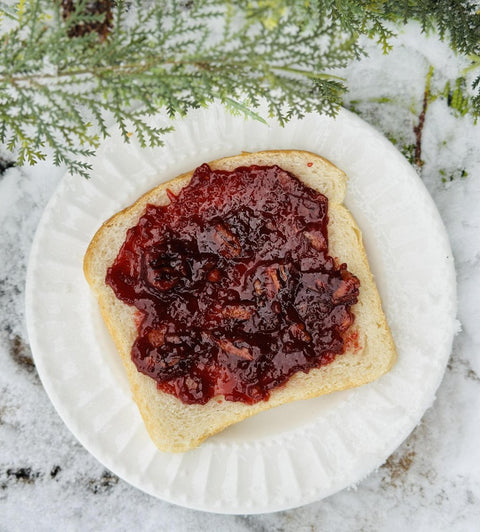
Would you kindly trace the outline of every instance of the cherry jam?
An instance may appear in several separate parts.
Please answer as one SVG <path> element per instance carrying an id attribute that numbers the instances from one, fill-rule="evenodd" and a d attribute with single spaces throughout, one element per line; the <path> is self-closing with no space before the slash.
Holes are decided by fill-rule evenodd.
<path id="1" fill-rule="evenodd" d="M 268 398 L 273 389 L 283 384 L 296 372 L 305 372 L 329 363 L 345 351 L 345 333 L 355 319 L 350 307 L 357 303 L 360 281 L 347 270 L 346 264 L 338 265 L 328 254 L 328 201 L 326 197 L 303 184 L 297 177 L 276 166 L 239 167 L 233 171 L 213 170 L 206 163 L 196 169 L 190 182 L 176 196 L 169 191 L 170 204 L 163 206 L 149 205 L 136 226 L 128 230 L 125 242 L 106 276 L 106 281 L 119 299 L 139 309 L 138 334 L 130 354 L 138 370 L 154 379 L 159 389 L 172 394 L 187 404 L 204 404 L 220 394 L 230 401 L 239 401 L 251 404 Z"/>

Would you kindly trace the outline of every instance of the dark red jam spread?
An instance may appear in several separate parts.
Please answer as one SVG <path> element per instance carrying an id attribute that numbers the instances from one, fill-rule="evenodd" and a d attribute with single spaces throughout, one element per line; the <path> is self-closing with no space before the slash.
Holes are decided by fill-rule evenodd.
<path id="1" fill-rule="evenodd" d="M 163 206 L 148 205 L 137 226 L 129 229 L 126 240 L 105 279 L 118 298 L 139 310 L 138 335 L 132 349 L 132 359 L 139 371 L 153 378 L 160 389 L 176 396 L 185 403 L 204 404 L 214 396 L 223 395 L 226 400 L 254 403 L 269 397 L 271 390 L 284 383 L 296 372 L 305 372 L 330 362 L 346 350 L 344 334 L 354 320 L 351 308 L 358 300 L 359 280 L 329 256 L 327 239 L 328 201 L 326 197 L 303 184 L 298 178 L 276 166 L 266 167 L 259 166 L 241 167 L 231 172 L 213 170 L 205 163 L 196 170 L 189 184 L 176 196 L 169 191 L 170 204 Z"/>

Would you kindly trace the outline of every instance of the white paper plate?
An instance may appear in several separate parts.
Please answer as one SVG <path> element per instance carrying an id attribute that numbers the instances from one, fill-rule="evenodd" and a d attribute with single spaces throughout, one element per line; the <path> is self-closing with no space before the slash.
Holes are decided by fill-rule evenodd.
<path id="1" fill-rule="evenodd" d="M 31 253 L 27 282 L 27 317 L 29 334 L 35 362 L 45 388 L 61 417 L 76 437 L 99 461 L 124 480 L 156 497 L 191 508 L 224 513 L 259 513 L 286 509 L 316 501 L 357 482 L 382 463 L 408 435 L 432 403 L 448 359 L 455 330 L 456 294 L 453 260 L 445 230 L 433 202 L 413 169 L 389 142 L 357 117 L 343 110 L 336 119 L 314 115 L 290 122 L 284 129 L 273 122 L 269 126 L 227 114 L 219 104 L 193 113 L 177 123 L 163 148 L 141 150 L 135 141 L 125 145 L 117 132 L 104 144 L 95 159 L 92 180 L 66 175 L 49 203 L 38 229 Z M 158 183 L 221 156 L 272 148 L 309 150 L 327 157 L 350 176 L 347 203 L 363 231 L 366 247 L 400 357 L 393 370 L 375 383 L 351 390 L 283 406 L 255 416 L 215 436 L 195 450 L 178 455 L 159 452 L 150 441 L 131 396 L 123 368 L 82 273 L 82 258 L 91 238 L 102 222 Z"/>

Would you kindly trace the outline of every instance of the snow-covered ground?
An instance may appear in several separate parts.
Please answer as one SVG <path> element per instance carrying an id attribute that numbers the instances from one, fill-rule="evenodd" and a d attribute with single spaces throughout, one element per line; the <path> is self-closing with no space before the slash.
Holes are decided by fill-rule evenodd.
<path id="1" fill-rule="evenodd" d="M 255 516 L 222 516 L 192 511 L 151 498 L 112 475 L 76 441 L 54 410 L 39 381 L 30 353 L 24 320 L 24 288 L 29 249 L 42 211 L 64 172 L 44 162 L 33 168 L 7 168 L 0 179 L 0 530 L 198 530 L 215 529 L 228 531 L 297 530 L 480 531 L 480 524 L 480 261 L 480 127 L 448 106 L 445 98 L 436 98 L 428 106 L 423 134 L 421 175 L 439 210 L 449 234 L 456 262 L 461 330 L 455 340 L 452 355 L 433 407 L 427 411 L 421 423 L 385 464 L 353 489 L 346 490 L 311 505 L 281 513 Z M 369 42 L 370 55 L 344 72 L 351 90 L 346 104 L 391 139 L 404 153 L 412 155 L 415 138 L 413 128 L 421 111 L 427 74 L 432 65 L 431 94 L 440 93 L 447 81 L 458 77 L 465 65 L 442 42 L 421 35 L 416 25 L 410 25 L 399 37 L 391 54 L 385 57 Z"/>

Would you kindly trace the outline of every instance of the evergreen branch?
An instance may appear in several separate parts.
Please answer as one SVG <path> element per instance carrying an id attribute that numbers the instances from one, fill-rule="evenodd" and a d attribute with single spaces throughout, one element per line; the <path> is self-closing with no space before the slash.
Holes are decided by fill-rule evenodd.
<path id="1" fill-rule="evenodd" d="M 258 110 L 261 101 L 266 101 L 269 116 L 276 118 L 281 124 L 312 111 L 334 114 L 346 89 L 343 79 L 331 74 L 332 69 L 344 67 L 364 53 L 357 42 L 361 34 L 375 40 L 387 54 L 396 24 L 411 19 L 419 20 L 425 31 L 437 31 L 458 52 L 471 55 L 473 69 L 479 66 L 480 14 L 469 0 L 299 0 L 252 0 L 247 3 L 241 0 L 198 0 L 183 3 L 173 0 L 146 2 L 67 0 L 23 0 L 14 8 L 0 1 L 0 18 L 10 22 L 0 33 L 0 141 L 18 154 L 19 162 L 32 164 L 52 153 L 54 164 L 65 164 L 69 170 L 87 176 L 90 166 L 80 158 L 93 154 L 101 139 L 107 137 L 109 121 L 116 123 L 127 143 L 134 132 L 141 146 L 159 146 L 172 127 L 155 128 L 149 125 L 148 118 L 163 108 L 172 119 L 219 99 L 232 112 L 264 121 Z M 464 102 L 465 80 L 447 91 L 460 112 L 480 113 L 480 75 L 472 85 L 476 95 Z"/>

